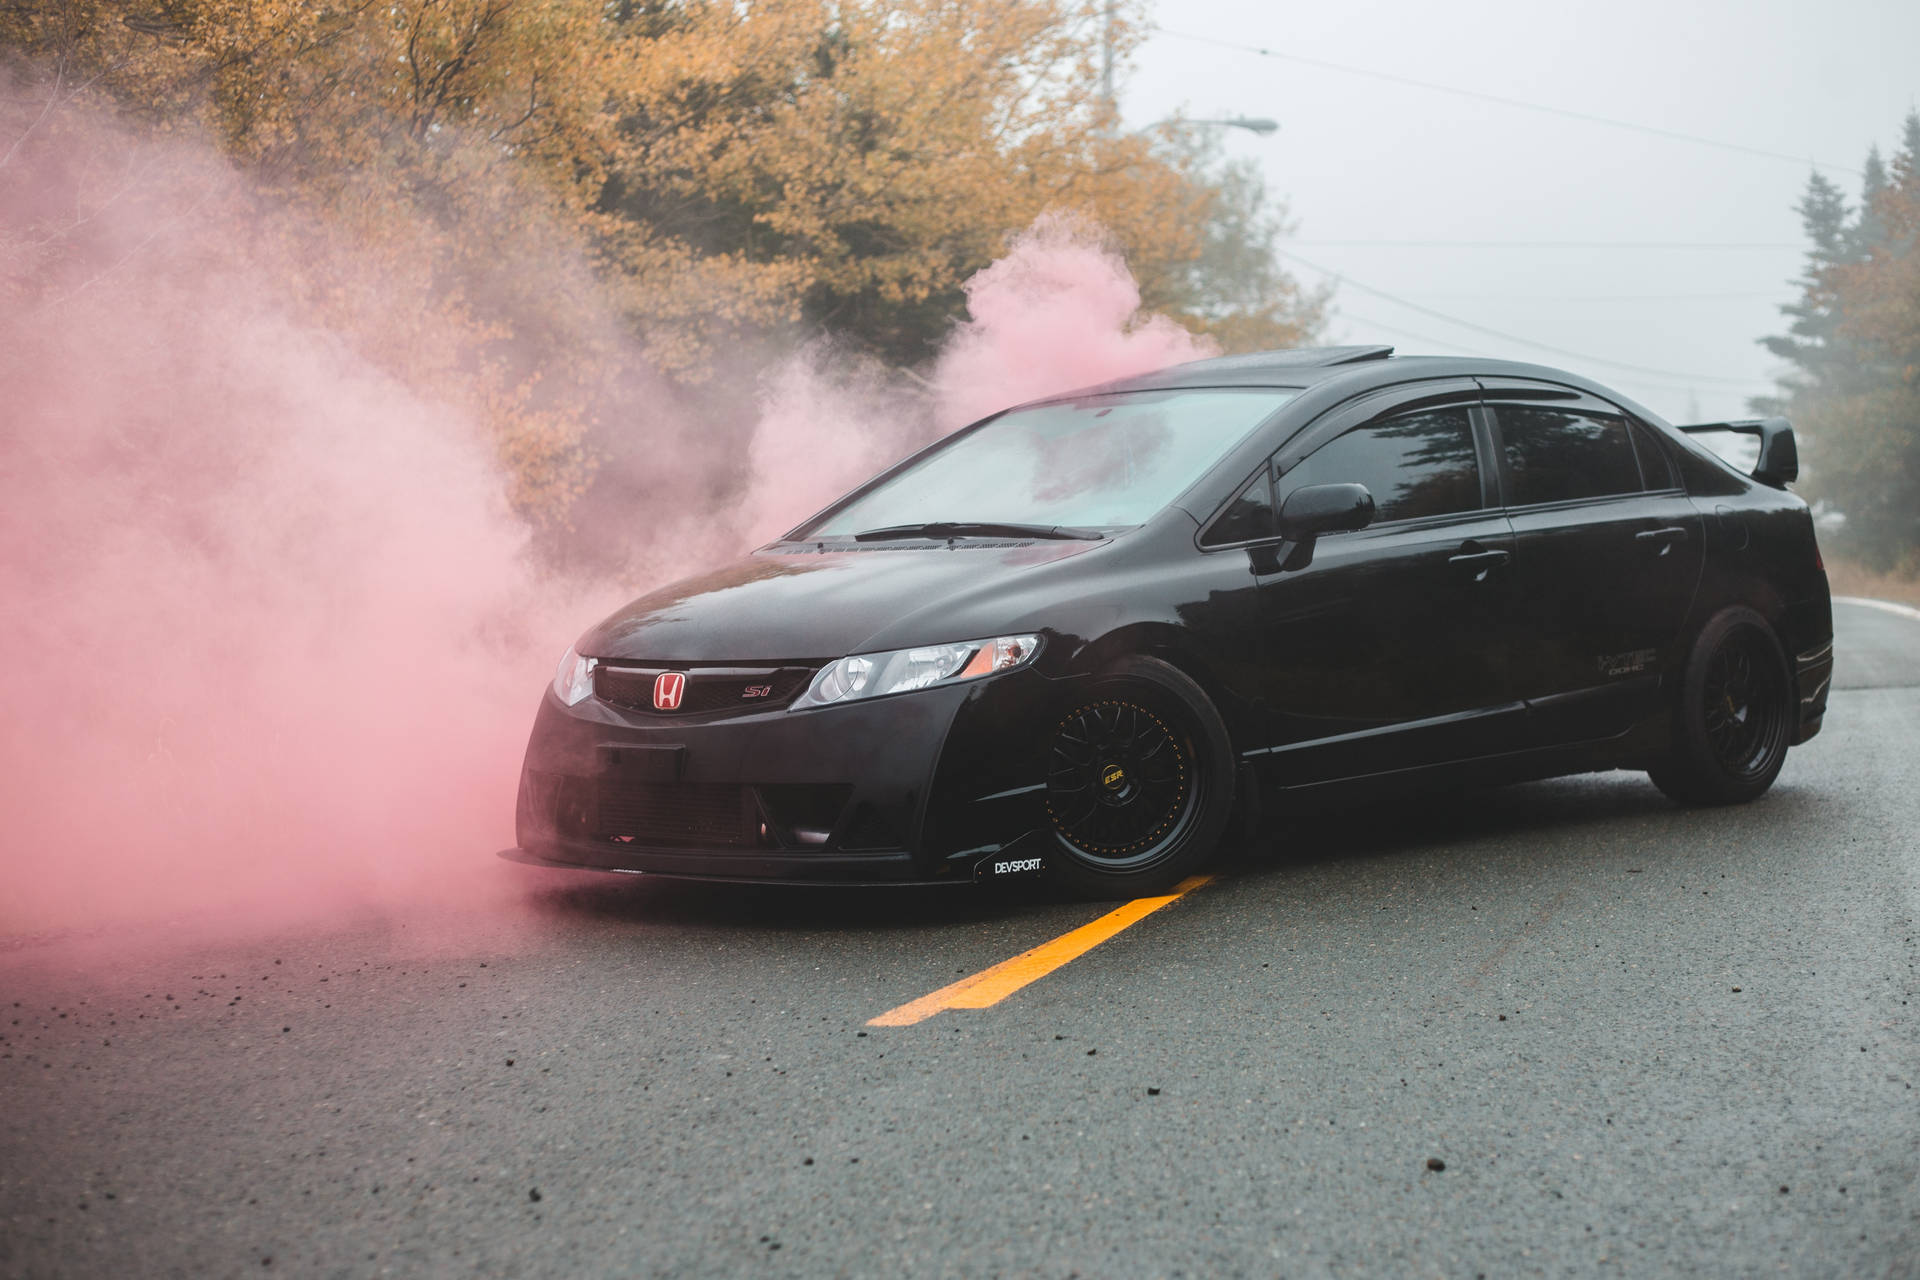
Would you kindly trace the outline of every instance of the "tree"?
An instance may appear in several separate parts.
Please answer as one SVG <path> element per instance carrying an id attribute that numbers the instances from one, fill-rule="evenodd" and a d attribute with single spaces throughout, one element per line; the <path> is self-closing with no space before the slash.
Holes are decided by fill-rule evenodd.
<path id="1" fill-rule="evenodd" d="M 1846 517 L 1841 536 L 1845 548 L 1877 569 L 1920 567 L 1920 113 L 1910 113 L 1903 125 L 1903 142 L 1890 167 L 1869 155 L 1863 206 L 1849 223 L 1837 192 L 1816 177 L 1801 207 L 1813 245 L 1799 300 L 1783 309 L 1793 320 L 1788 336 L 1766 339 L 1767 348 L 1796 367 L 1782 382 L 1783 394 L 1762 407 L 1789 412 L 1805 431 L 1809 446 L 1808 493 L 1837 507 Z"/>
<path id="2" fill-rule="evenodd" d="M 1288 231 L 1285 207 L 1271 197 L 1256 165 L 1248 160 L 1226 161 L 1216 133 L 1181 128 L 1175 123 L 1164 148 L 1173 163 L 1197 190 L 1203 241 L 1198 255 L 1183 263 L 1169 263 L 1143 290 L 1143 304 L 1175 317 L 1192 330 L 1212 336 L 1228 354 L 1306 345 L 1321 333 L 1331 289 L 1306 290 L 1278 264 L 1277 243 Z"/>
<path id="3" fill-rule="evenodd" d="M 104 98 L 153 133 L 205 130 L 304 236 L 353 244 L 388 263 L 392 289 L 412 290 L 452 341 L 398 334 L 373 357 L 442 371 L 447 393 L 479 405 L 516 477 L 515 503 L 539 521 L 563 522 L 620 386 L 611 339 L 590 313 L 609 299 L 624 333 L 639 339 L 649 368 L 751 413 L 733 352 L 821 332 L 898 368 L 928 362 L 962 309 L 962 283 L 1044 210 L 1072 210 L 1100 222 L 1127 256 L 1148 301 L 1235 347 L 1299 342 L 1319 326 L 1319 304 L 1280 271 L 1271 248 L 1282 222 L 1250 168 L 1221 165 L 1214 153 L 1120 133 L 1099 84 L 1101 42 L 1115 16 L 1103 0 L 219 0 L 7 0 L 0 4 L 0 58 L 39 68 L 50 93 Z M 597 277 L 591 306 L 556 247 L 583 245 Z M 1141 0 L 1117 10 L 1120 53 L 1138 36 Z M 305 280 L 319 306 L 349 305 L 325 280 Z M 289 280 L 304 280 L 290 246 Z"/>
<path id="4" fill-rule="evenodd" d="M 1846 199 L 1838 187 L 1815 170 L 1797 207 L 1810 247 L 1798 284 L 1802 296 L 1780 308 L 1790 321 L 1786 334 L 1760 339 L 1766 350 L 1794 367 L 1782 381 L 1783 396 L 1755 399 L 1754 408 L 1763 413 L 1785 412 L 1785 406 L 1795 398 L 1811 395 L 1826 384 L 1846 360 L 1836 344 L 1840 318 L 1828 273 L 1854 254 L 1854 239 Z"/>
<path id="5" fill-rule="evenodd" d="M 1888 187 L 1887 168 L 1877 146 L 1870 148 L 1864 164 L 1857 218 L 1847 236 L 1849 257 L 1857 259 L 1885 242 L 1886 233 L 1879 207 Z"/>

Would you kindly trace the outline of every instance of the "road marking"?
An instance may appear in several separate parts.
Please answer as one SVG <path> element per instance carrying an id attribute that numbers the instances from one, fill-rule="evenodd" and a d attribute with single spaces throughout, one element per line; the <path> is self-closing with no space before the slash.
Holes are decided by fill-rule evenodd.
<path id="1" fill-rule="evenodd" d="M 1083 926 L 982 971 L 870 1019 L 868 1026 L 912 1026 L 946 1009 L 979 1009 L 988 1008 L 1097 946 L 1147 916 L 1212 881 L 1212 876 L 1193 876 L 1184 880 L 1167 895 L 1135 899 Z"/>
<path id="2" fill-rule="evenodd" d="M 1833 603 L 1855 605 L 1877 609 L 1920 622 L 1920 609 L 1897 603 L 1870 598 L 1856 597 L 1832 597 Z"/>

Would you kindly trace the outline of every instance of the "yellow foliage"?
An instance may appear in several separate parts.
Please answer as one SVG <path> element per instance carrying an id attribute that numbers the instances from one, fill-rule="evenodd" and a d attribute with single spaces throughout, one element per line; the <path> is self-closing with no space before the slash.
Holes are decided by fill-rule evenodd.
<path id="1" fill-rule="evenodd" d="M 523 244 L 584 243 L 625 320 L 658 370 L 698 384 L 741 336 L 806 323 L 850 337 L 899 365 L 927 358 L 956 315 L 960 284 L 1045 209 L 1073 209 L 1105 225 L 1130 260 L 1148 301 L 1234 345 L 1301 336 L 1316 314 L 1297 294 L 1224 308 L 1199 297 L 1193 284 L 1221 194 L 1197 157 L 1118 132 L 1098 89 L 1097 58 L 1108 6 L 1095 0 L 302 0 L 16 0 L 0 9 L 0 47 L 54 66 L 62 86 L 89 85 L 159 128 L 208 129 L 269 193 L 311 216 L 312 234 L 351 237 L 389 266 L 388 279 L 462 337 L 452 343 L 395 335 L 391 357 L 442 370 L 494 423 L 524 511 L 554 521 L 585 479 L 596 353 L 590 324 L 542 321 L 585 305 L 546 297 Z M 1137 0 L 1123 6 L 1116 35 L 1123 55 L 1137 34 Z"/>

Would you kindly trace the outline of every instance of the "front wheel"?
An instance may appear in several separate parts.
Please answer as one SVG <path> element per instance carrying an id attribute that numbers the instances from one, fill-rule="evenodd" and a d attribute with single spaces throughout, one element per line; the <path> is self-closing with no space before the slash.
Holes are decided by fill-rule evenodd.
<path id="1" fill-rule="evenodd" d="M 1653 782 L 1674 801 L 1691 805 L 1720 805 L 1750 801 L 1768 790 L 1783 766 L 1791 734 L 1794 706 L 1791 682 L 1782 648 L 1768 623 L 1751 609 L 1729 608 L 1709 620 L 1696 639 L 1683 672 L 1675 716 L 1673 747 L 1668 758 L 1648 771 Z"/>
<path id="2" fill-rule="evenodd" d="M 1118 662 L 1092 681 L 1058 721 L 1049 745 L 1046 805 L 1055 841 L 1052 871 L 1075 891 L 1094 897 L 1131 897 L 1165 891 L 1198 869 L 1216 852 L 1233 807 L 1234 771 L 1229 735 L 1203 690 L 1179 669 L 1159 659 L 1133 655 Z"/>

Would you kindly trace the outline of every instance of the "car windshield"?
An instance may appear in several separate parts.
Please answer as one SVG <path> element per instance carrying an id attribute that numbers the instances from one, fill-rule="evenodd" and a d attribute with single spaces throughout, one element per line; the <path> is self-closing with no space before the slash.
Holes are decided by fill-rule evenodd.
<path id="1" fill-rule="evenodd" d="M 1139 525 L 1166 506 L 1271 413 L 1298 393 L 1292 389 L 1257 388 L 1168 391 L 1104 395 L 1013 410 L 959 437 L 884 482 L 795 533 L 796 538 L 847 537 L 875 530 L 908 529 L 926 525 L 1109 528 Z"/>

